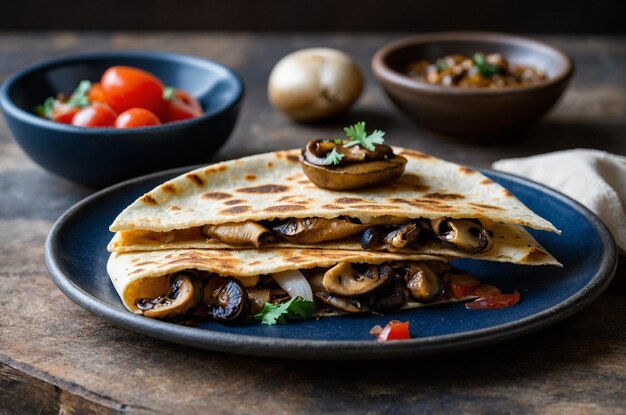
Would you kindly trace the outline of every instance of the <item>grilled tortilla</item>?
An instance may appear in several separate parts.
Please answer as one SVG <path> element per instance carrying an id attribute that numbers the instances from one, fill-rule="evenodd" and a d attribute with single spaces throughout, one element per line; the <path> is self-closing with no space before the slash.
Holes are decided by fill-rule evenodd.
<path id="1" fill-rule="evenodd" d="M 299 150 L 282 151 L 257 155 L 201 168 L 168 181 L 142 196 L 122 212 L 109 229 L 117 233 L 109 245 L 109 251 L 116 252 L 181 248 L 305 248 L 362 250 L 365 230 L 375 227 L 388 236 L 366 248 L 372 251 L 390 251 L 402 253 L 420 253 L 473 258 L 533 265 L 559 263 L 521 227 L 558 232 L 552 224 L 531 211 L 507 190 L 473 169 L 447 162 L 413 150 L 394 148 L 395 153 L 408 159 L 404 175 L 396 181 L 383 186 L 357 191 L 336 192 L 318 188 L 302 173 L 299 163 Z M 444 230 L 456 229 L 471 230 L 489 243 L 469 248 L 443 238 Z M 391 233 L 406 225 L 428 229 L 414 242 L 400 239 L 400 244 L 391 243 Z M 317 225 L 318 233 L 312 231 Z"/>
<path id="2" fill-rule="evenodd" d="M 262 289 L 259 277 L 270 276 L 283 271 L 294 270 L 304 271 L 316 298 L 316 316 L 328 316 L 367 311 L 385 312 L 393 309 L 372 309 L 372 298 L 393 297 L 394 283 L 404 297 L 401 303 L 390 304 L 394 310 L 412 308 L 476 298 L 476 295 L 467 295 L 461 298 L 455 298 L 443 290 L 444 279 L 452 272 L 459 272 L 447 265 L 446 258 L 438 256 L 359 251 L 306 249 L 245 249 L 237 250 L 182 249 L 147 252 L 113 253 L 108 260 L 107 270 L 114 285 L 125 306 L 132 312 L 154 318 L 173 319 L 188 316 L 202 307 L 203 295 L 212 278 L 225 280 L 233 276 L 246 289 L 248 302 L 252 304 Z M 381 285 L 367 287 L 368 281 L 343 281 L 344 286 L 335 286 L 342 282 L 340 276 L 333 284 L 321 279 L 315 282 L 316 276 L 326 278 L 329 269 L 341 268 L 349 270 L 368 267 L 380 273 L 380 278 L 372 283 Z M 439 289 L 432 289 L 426 297 L 418 301 L 408 287 L 408 275 L 395 274 L 411 267 L 412 271 L 435 275 L 434 284 L 440 284 Z M 156 315 L 153 304 L 164 305 L 164 298 L 171 303 L 178 301 L 177 309 Z M 186 292 L 182 286 L 172 287 L 173 281 L 182 275 L 192 281 Z M 386 281 L 382 281 L 384 269 L 392 273 Z M 330 306 L 319 298 L 332 301 L 339 306 Z M 165 304 L 163 310 L 172 304 Z"/>

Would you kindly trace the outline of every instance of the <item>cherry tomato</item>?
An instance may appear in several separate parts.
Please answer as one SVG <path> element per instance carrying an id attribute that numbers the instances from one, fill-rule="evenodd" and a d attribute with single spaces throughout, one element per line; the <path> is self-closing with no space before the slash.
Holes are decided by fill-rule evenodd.
<path id="1" fill-rule="evenodd" d="M 91 102 L 105 102 L 106 100 L 105 94 L 103 89 L 100 83 L 93 83 L 88 93 L 88 97 Z"/>
<path id="2" fill-rule="evenodd" d="M 158 117 L 154 113 L 142 108 L 132 108 L 125 111 L 116 118 L 114 124 L 115 128 L 133 128 L 149 126 L 160 125 L 161 123 Z"/>
<path id="3" fill-rule="evenodd" d="M 408 321 L 402 322 L 396 320 L 392 320 L 387 324 L 377 336 L 377 340 L 382 342 L 392 340 L 402 340 L 410 338 L 409 323 Z"/>
<path id="4" fill-rule="evenodd" d="M 471 310 L 494 309 L 504 308 L 515 305 L 519 302 L 520 298 L 519 292 L 517 290 L 512 294 L 495 294 L 485 298 L 479 298 L 472 302 L 465 304 L 466 308 Z"/>
<path id="5" fill-rule="evenodd" d="M 116 112 L 109 106 L 103 103 L 95 103 L 82 109 L 73 117 L 72 124 L 76 126 L 89 127 L 112 127 L 117 116 Z"/>
<path id="6" fill-rule="evenodd" d="M 192 95 L 185 91 L 181 90 L 175 90 L 170 94 L 166 94 L 166 99 L 167 101 L 165 118 L 166 122 L 178 121 L 193 118 L 202 115 L 203 111 L 200 104 Z"/>
<path id="7" fill-rule="evenodd" d="M 450 294 L 455 298 L 460 299 L 472 294 L 472 290 L 473 291 L 480 286 L 480 282 L 468 274 L 466 273 L 459 273 L 455 274 L 449 274 L 448 286 Z"/>
<path id="8" fill-rule="evenodd" d="M 50 116 L 50 120 L 66 124 L 71 124 L 74 117 L 82 108 L 76 106 L 64 103 L 55 99 Z"/>
<path id="9" fill-rule="evenodd" d="M 105 71 L 100 82 L 107 103 L 116 111 L 120 113 L 132 108 L 144 108 L 154 113 L 159 117 L 163 117 L 166 103 L 163 97 L 163 85 L 159 79 L 153 75 L 147 72 L 136 68 L 124 66 L 113 66 Z"/>

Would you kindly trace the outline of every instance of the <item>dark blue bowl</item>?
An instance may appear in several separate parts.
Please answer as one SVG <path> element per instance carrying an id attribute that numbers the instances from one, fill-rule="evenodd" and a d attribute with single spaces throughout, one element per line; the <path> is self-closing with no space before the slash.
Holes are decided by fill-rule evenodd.
<path id="1" fill-rule="evenodd" d="M 186 165 L 204 163 L 225 143 L 235 124 L 245 90 L 240 77 L 229 68 L 206 59 L 163 52 L 140 52 L 132 51 L 82 54 L 48 61 L 28 68 L 14 75 L 3 84 L 0 93 L 0 104 L 9 127 L 19 145 L 37 163 L 54 174 L 93 187 L 102 187 L 128 178 L 155 171 Z M 201 117 L 152 127 L 130 129 L 96 128 L 84 128 L 49 121 L 33 114 L 32 109 L 47 98 L 60 92 L 69 95 L 82 79 L 97 81 L 106 69 L 115 65 L 127 65 L 147 70 L 161 79 L 164 84 L 188 91 L 199 100 L 205 112 Z"/>

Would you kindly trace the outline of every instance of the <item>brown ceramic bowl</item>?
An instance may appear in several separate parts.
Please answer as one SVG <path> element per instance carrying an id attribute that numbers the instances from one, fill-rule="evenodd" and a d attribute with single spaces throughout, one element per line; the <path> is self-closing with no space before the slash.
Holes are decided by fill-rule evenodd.
<path id="1" fill-rule="evenodd" d="M 466 137 L 489 137 L 524 128 L 537 120 L 553 106 L 565 89 L 574 69 L 572 61 L 565 53 L 549 45 L 529 39 L 505 34 L 476 32 L 443 32 L 415 36 L 390 43 L 376 52 L 372 60 L 372 68 L 376 77 L 396 106 L 412 119 L 427 128 L 446 135 Z M 466 88 L 436 85 L 414 79 L 403 73 L 408 63 L 422 59 L 434 60 L 449 54 L 459 53 L 471 56 L 476 52 L 500 53 L 511 63 L 532 66 L 545 72 L 548 77 L 546 81 L 532 86 L 494 89 L 480 88 Z"/>

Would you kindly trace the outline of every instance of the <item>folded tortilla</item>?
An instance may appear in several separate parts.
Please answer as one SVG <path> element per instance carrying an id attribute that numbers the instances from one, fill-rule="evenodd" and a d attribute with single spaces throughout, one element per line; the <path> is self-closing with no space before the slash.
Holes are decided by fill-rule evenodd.
<path id="1" fill-rule="evenodd" d="M 214 273 L 222 277 L 233 277 L 239 279 L 247 286 L 249 278 L 290 270 L 301 270 L 319 267 L 331 267 L 341 262 L 373 264 L 413 261 L 428 261 L 447 262 L 448 258 L 437 256 L 383 252 L 307 249 L 251 249 L 229 250 L 191 249 L 179 249 L 146 252 L 112 253 L 107 264 L 107 270 L 113 284 L 124 304 L 130 311 L 139 314 L 143 313 L 137 306 L 137 300 L 145 298 L 155 298 L 169 291 L 170 276 L 182 271 L 195 270 Z M 445 297 L 435 302 L 424 304 L 410 300 L 400 309 L 406 309 L 476 298 L 470 295 L 459 299 Z M 344 313 L 334 310 L 323 315 L 338 315 Z"/>
<path id="2" fill-rule="evenodd" d="M 494 247 L 486 252 L 474 253 L 455 250 L 437 241 L 407 247 L 397 251 L 412 254 L 417 253 L 482 259 L 532 265 L 559 264 L 522 226 L 548 231 L 559 232 L 551 223 L 531 211 L 507 190 L 475 170 L 439 159 L 413 150 L 394 148 L 395 153 L 408 159 L 404 175 L 390 184 L 364 190 L 339 192 L 322 189 L 311 183 L 301 170 L 298 158 L 300 150 L 278 151 L 220 163 L 195 170 L 168 181 L 140 197 L 118 216 L 109 229 L 116 233 L 108 248 L 112 252 L 146 251 L 179 248 L 204 248 L 209 249 L 242 248 L 204 235 L 201 230 L 204 225 L 282 220 L 297 218 L 331 218 L 346 217 L 365 223 L 385 223 L 386 218 L 427 219 L 435 220 L 443 217 L 457 219 L 479 219 L 493 234 Z M 306 244 L 280 240 L 263 243 L 262 248 L 305 248 L 361 250 L 358 239 L 348 238 L 334 241 Z"/>

